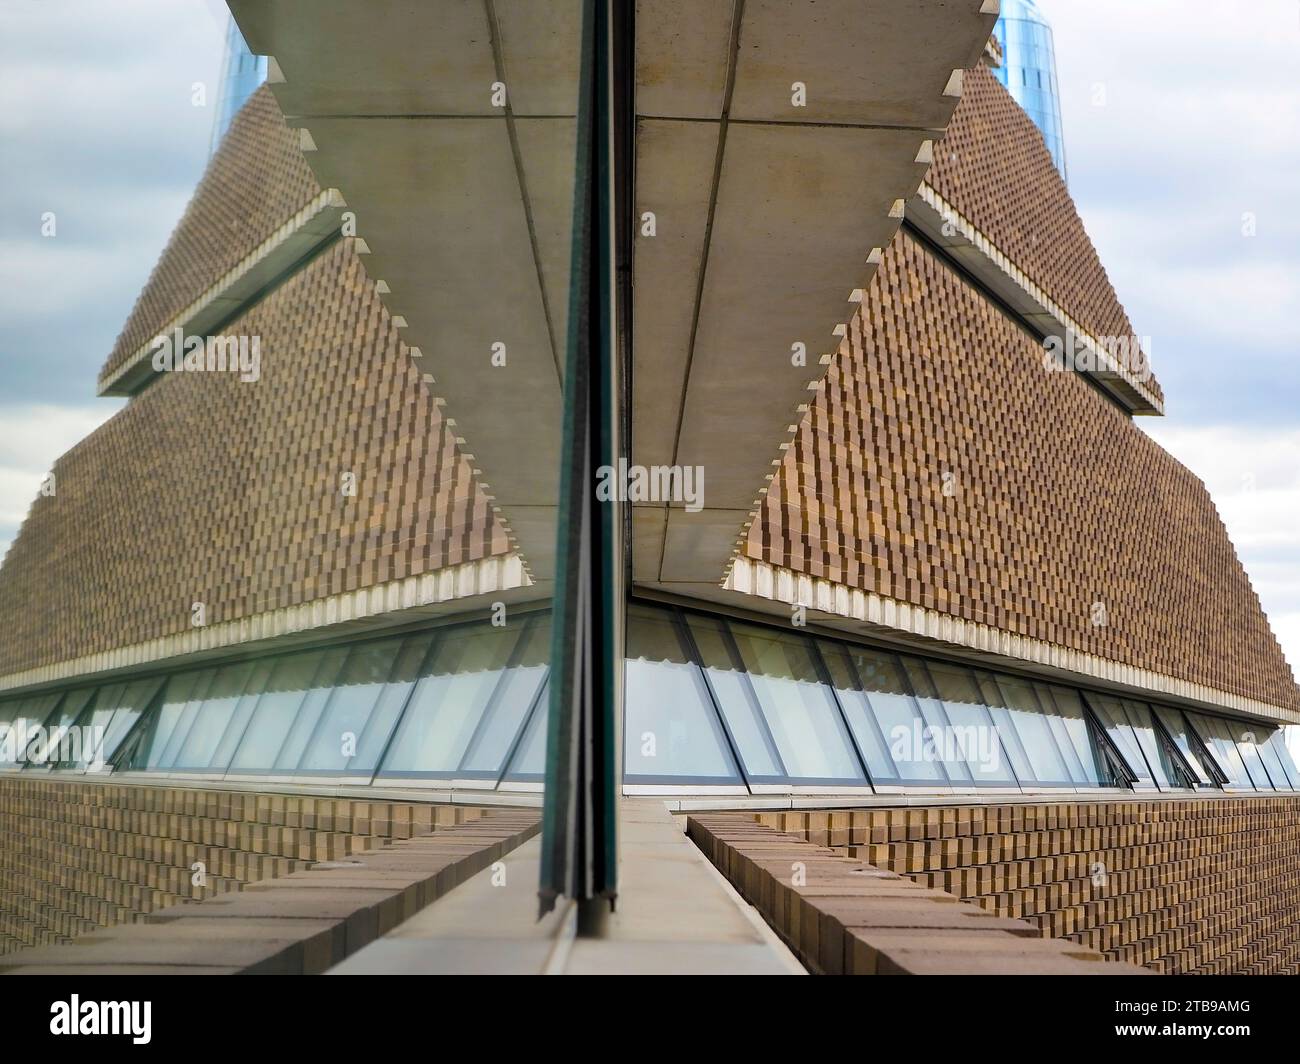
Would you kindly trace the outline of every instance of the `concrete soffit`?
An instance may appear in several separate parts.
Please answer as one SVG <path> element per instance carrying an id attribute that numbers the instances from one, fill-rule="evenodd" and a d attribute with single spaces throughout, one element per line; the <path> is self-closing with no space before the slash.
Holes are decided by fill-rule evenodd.
<path id="1" fill-rule="evenodd" d="M 640 0 L 637 27 L 636 237 L 633 266 L 635 342 L 632 412 L 632 465 L 703 475 L 702 500 L 633 501 L 633 579 L 640 585 L 717 585 L 756 514 L 782 456 L 847 329 L 847 323 L 920 184 L 960 97 L 963 71 L 978 62 L 998 14 L 997 0 L 725 0 Z"/>

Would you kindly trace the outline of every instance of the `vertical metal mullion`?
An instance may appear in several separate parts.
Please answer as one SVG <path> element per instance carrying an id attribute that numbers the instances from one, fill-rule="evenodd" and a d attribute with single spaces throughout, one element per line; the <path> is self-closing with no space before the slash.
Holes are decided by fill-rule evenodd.
<path id="1" fill-rule="evenodd" d="M 562 896 L 577 900 L 579 933 L 597 934 L 616 895 L 617 746 L 624 580 L 619 557 L 622 512 L 618 500 L 602 502 L 595 496 L 596 467 L 614 466 L 618 458 L 618 416 L 623 402 L 618 387 L 618 346 L 627 340 L 616 333 L 628 323 L 619 313 L 617 262 L 618 214 L 627 207 L 625 186 L 617 180 L 626 170 L 627 125 L 630 120 L 631 37 L 630 6 L 606 0 L 584 0 L 577 117 L 574 204 L 557 531 L 556 571 L 539 907 L 544 915 Z"/>

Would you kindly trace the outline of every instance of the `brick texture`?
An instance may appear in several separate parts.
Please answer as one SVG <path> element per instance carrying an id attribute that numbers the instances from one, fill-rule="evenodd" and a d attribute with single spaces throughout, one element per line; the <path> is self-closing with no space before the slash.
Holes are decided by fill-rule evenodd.
<path id="1" fill-rule="evenodd" d="M 287 128 L 268 86 L 258 89 L 233 121 L 140 296 L 100 374 L 101 382 L 162 330 L 180 312 L 273 233 L 275 229 L 321 191 L 299 149 L 297 131 Z"/>
<path id="2" fill-rule="evenodd" d="M 1201 798 L 769 813 L 756 816 L 762 824 L 973 903 L 998 916 L 1032 922 L 1046 934 L 1164 974 L 1300 974 L 1300 798 Z"/>
<path id="3" fill-rule="evenodd" d="M 1036 126 L 986 67 L 981 65 L 965 73 L 962 97 L 925 181 L 954 206 L 1085 329 L 1097 337 L 1132 338 L 1135 330 L 1122 306 Z M 1163 393 L 1154 377 L 1146 384 L 1159 397 Z"/>
<path id="4" fill-rule="evenodd" d="M 1109 962 L 1095 951 L 1076 943 L 1048 938 L 1035 923 L 991 913 L 938 889 L 923 887 L 905 876 L 867 864 L 792 833 L 784 833 L 737 814 L 690 815 L 686 826 L 690 837 L 748 901 L 753 904 L 810 971 L 820 974 L 887 975 L 928 974 L 959 975 L 1088 975 L 1144 974 L 1143 969 Z"/>
<path id="5" fill-rule="evenodd" d="M 227 333 L 261 336 L 261 380 L 246 384 L 228 372 L 166 374 L 55 463 L 56 495 L 37 499 L 0 569 L 0 674 L 188 631 L 192 602 L 205 602 L 210 625 L 507 552 L 509 541 L 355 254 L 339 242 L 231 325 Z M 342 492 L 344 473 L 355 474 L 355 496 Z"/>
<path id="6" fill-rule="evenodd" d="M 95 930 L 141 921 L 179 904 L 218 898 L 265 880 L 294 875 L 321 864 L 342 861 L 438 830 L 479 820 L 483 809 L 399 802 L 307 797 L 188 788 L 46 780 L 0 776 L 0 955 L 28 947 L 62 944 Z M 192 866 L 197 861 L 206 867 L 206 884 L 194 885 Z M 193 914 L 189 906 L 175 914 Z"/>
<path id="7" fill-rule="evenodd" d="M 1205 486 L 1079 375 L 1044 370 L 1042 346 L 905 230 L 892 243 L 786 455 L 743 548 L 746 556 L 1023 636 L 1283 707 L 1300 709 L 1300 692 Z"/>

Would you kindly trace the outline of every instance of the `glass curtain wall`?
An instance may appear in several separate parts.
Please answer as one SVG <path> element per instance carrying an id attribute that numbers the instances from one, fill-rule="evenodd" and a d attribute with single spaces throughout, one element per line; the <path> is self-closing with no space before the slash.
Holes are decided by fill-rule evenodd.
<path id="1" fill-rule="evenodd" d="M 1218 789 L 1259 792 L 1298 789 L 1300 776 L 1278 728 L 1056 684 L 1015 674 L 666 606 L 633 603 L 628 615 L 623 780 L 632 790 L 735 794 L 921 791 L 967 793 L 1082 791 L 1122 788 L 1155 793 Z M 539 790 L 544 779 L 551 617 L 540 610 L 515 614 L 499 628 L 484 620 L 393 634 L 0 701 L 0 767 L 7 771 L 74 772 L 121 771 L 250 782 L 297 781 L 472 789 Z"/>

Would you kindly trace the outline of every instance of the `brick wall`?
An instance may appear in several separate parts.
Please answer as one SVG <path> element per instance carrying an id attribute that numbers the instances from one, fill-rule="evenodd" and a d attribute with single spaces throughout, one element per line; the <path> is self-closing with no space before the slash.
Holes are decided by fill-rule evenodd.
<path id="1" fill-rule="evenodd" d="M 754 559 L 1014 634 L 1292 710 L 1300 709 L 1300 692 L 1205 485 L 1078 374 L 1045 371 L 1041 345 L 905 230 L 890 246 L 842 345 L 793 440 L 743 548 Z"/>
<path id="2" fill-rule="evenodd" d="M 0 955 L 29 946 L 61 944 L 97 929 L 134 921 L 178 903 L 212 898 L 255 882 L 296 873 L 317 862 L 331 861 L 383 848 L 390 843 L 482 817 L 483 810 L 470 807 L 254 793 L 0 776 Z M 204 886 L 194 884 L 192 864 L 201 861 L 207 874 Z"/>
<path id="3" fill-rule="evenodd" d="M 1034 922 L 1048 934 L 1100 952 L 1105 958 L 1132 962 L 1166 974 L 1300 974 L 1300 797 L 1226 797 L 796 812 L 757 814 L 759 822 L 980 905 L 996 915 Z"/>

